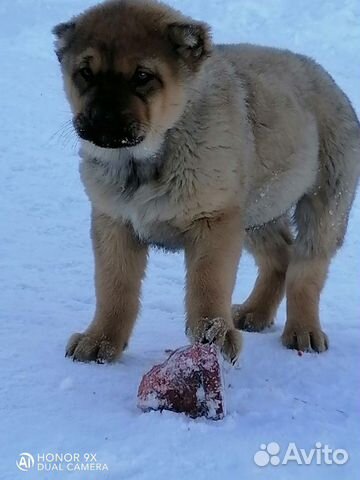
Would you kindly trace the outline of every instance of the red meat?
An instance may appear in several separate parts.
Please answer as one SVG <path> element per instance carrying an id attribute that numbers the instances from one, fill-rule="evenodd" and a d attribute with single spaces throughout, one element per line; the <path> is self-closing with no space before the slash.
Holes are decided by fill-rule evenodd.
<path id="1" fill-rule="evenodd" d="M 142 377 L 138 392 L 138 407 L 145 411 L 152 410 L 168 410 L 185 413 L 192 417 L 204 416 L 210 419 L 217 420 L 222 419 L 225 414 L 224 394 L 221 365 L 219 361 L 220 355 L 216 346 L 207 344 L 197 344 L 175 350 L 164 363 L 155 366 Z"/>

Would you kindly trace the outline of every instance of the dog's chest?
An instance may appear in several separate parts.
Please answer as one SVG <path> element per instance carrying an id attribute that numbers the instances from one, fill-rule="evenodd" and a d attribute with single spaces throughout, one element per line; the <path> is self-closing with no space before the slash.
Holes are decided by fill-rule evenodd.
<path id="1" fill-rule="evenodd" d="M 95 208 L 113 218 L 131 224 L 138 237 L 145 242 L 173 249 L 181 248 L 184 234 L 196 220 L 214 215 L 222 211 L 239 196 L 239 181 L 236 174 L 233 160 L 228 159 L 227 168 L 220 168 L 217 155 L 206 155 L 206 161 L 202 163 L 200 152 L 197 156 L 195 165 L 192 157 L 178 151 L 176 155 L 168 156 L 164 165 L 153 163 L 139 164 L 135 170 L 131 170 L 126 162 L 104 162 L 94 159 L 84 159 L 80 167 L 81 177 L 90 200 Z M 226 157 L 221 160 L 226 163 Z"/>
<path id="2" fill-rule="evenodd" d="M 185 222 L 182 209 L 172 201 L 172 197 L 171 193 L 166 191 L 160 192 L 159 189 L 152 185 L 145 185 L 139 187 L 130 198 L 124 198 L 118 202 L 116 197 L 112 197 L 110 202 L 113 215 L 119 216 L 125 221 L 130 223 L 138 237 L 145 242 L 157 246 L 170 249 L 178 249 L 182 247 L 182 227 Z"/>
<path id="3" fill-rule="evenodd" d="M 116 167 L 96 161 L 83 161 L 80 168 L 81 176 L 88 195 L 94 207 L 111 217 L 130 224 L 139 238 L 145 242 L 166 248 L 177 249 L 181 247 L 182 241 L 181 227 L 186 221 L 186 196 L 179 190 L 176 182 L 171 183 L 158 181 L 158 174 L 155 170 L 141 173 L 135 170 L 121 171 Z"/>

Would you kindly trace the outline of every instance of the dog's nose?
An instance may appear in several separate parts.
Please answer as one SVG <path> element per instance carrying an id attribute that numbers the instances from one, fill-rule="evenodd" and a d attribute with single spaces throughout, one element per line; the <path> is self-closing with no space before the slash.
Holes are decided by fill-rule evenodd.
<path id="1" fill-rule="evenodd" d="M 94 127 L 108 126 L 112 126 L 115 122 L 115 117 L 116 117 L 115 113 L 112 112 L 111 109 L 105 108 L 92 108 L 89 113 L 89 119 L 91 123 Z"/>

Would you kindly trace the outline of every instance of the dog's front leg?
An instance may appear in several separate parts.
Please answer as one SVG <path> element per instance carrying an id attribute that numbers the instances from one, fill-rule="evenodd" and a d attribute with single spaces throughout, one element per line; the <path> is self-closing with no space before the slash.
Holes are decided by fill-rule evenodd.
<path id="1" fill-rule="evenodd" d="M 186 331 L 192 341 L 209 342 L 218 344 L 226 358 L 232 362 L 237 361 L 241 348 L 241 333 L 234 328 L 231 310 L 231 299 L 243 242 L 244 230 L 242 219 L 239 211 L 233 210 L 209 219 L 203 219 L 196 221 L 188 233 L 185 246 L 185 253 L 187 273 L 187 286 L 186 297 L 187 319 Z"/>
<path id="2" fill-rule="evenodd" d="M 66 354 L 79 361 L 87 361 L 110 362 L 118 358 L 127 344 L 135 322 L 139 307 L 140 286 L 144 275 L 147 257 L 147 247 L 139 242 L 129 227 L 119 221 L 115 221 L 105 215 L 93 213 L 91 229 L 95 262 L 96 313 L 93 320 L 84 333 L 76 333 L 71 336 L 67 346 Z"/>

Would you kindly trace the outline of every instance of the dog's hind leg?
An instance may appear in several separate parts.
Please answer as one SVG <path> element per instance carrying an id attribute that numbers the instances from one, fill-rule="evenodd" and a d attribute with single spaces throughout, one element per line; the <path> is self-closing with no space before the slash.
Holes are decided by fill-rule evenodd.
<path id="1" fill-rule="evenodd" d="M 254 255 L 258 268 L 258 276 L 253 290 L 245 302 L 241 305 L 233 305 L 232 310 L 234 323 L 237 328 L 250 331 L 261 331 L 272 324 L 278 307 L 283 297 L 285 289 L 285 281 L 286 273 L 290 258 L 292 239 L 288 218 L 284 216 L 263 226 L 252 229 L 247 232 L 245 247 Z"/>
<path id="2" fill-rule="evenodd" d="M 319 307 L 320 295 L 325 282 L 328 269 L 332 257 L 342 244 L 347 225 L 350 208 L 354 197 L 359 171 L 359 149 L 356 145 L 352 148 L 348 145 L 344 152 L 333 141 L 320 150 L 320 159 L 321 169 L 319 173 L 319 186 L 310 194 L 305 195 L 297 205 L 294 216 L 298 231 L 294 246 L 293 253 L 286 277 L 287 319 L 282 338 L 283 344 L 287 347 L 305 351 L 324 352 L 328 347 L 328 338 L 321 328 L 319 316 Z"/>

